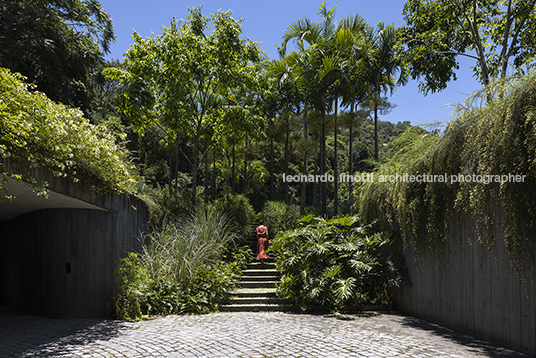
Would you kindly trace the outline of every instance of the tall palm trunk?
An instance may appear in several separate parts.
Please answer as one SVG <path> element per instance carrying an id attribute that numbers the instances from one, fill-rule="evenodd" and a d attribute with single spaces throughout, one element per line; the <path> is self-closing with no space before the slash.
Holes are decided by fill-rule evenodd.
<path id="1" fill-rule="evenodd" d="M 378 140 L 378 112 L 380 91 L 379 84 L 379 78 L 376 78 L 375 90 L 374 99 L 374 142 L 375 148 L 374 157 L 375 161 L 378 161 L 379 157 Z"/>
<path id="2" fill-rule="evenodd" d="M 289 164 L 289 136 L 290 126 L 289 124 L 291 115 L 288 110 L 288 103 L 287 106 L 287 113 L 288 115 L 286 123 L 286 129 L 285 150 L 285 178 L 288 176 Z M 285 202 L 288 206 L 289 202 L 289 198 L 288 183 L 285 179 L 284 181 L 284 190 Z"/>
<path id="3" fill-rule="evenodd" d="M 354 106 L 355 104 L 352 100 L 351 107 L 351 115 L 350 119 L 349 136 L 349 175 L 353 177 L 353 152 L 352 148 L 353 144 L 353 130 L 354 110 Z M 350 180 L 349 185 L 349 204 L 352 205 L 353 199 L 353 182 L 354 181 Z"/>
<path id="4" fill-rule="evenodd" d="M 326 139 L 325 116 L 325 107 L 326 97 L 324 94 L 322 97 L 322 118 L 321 141 L 321 156 L 320 169 L 321 175 L 326 175 Z M 322 217 L 326 218 L 327 210 L 327 200 L 326 189 L 327 187 L 325 179 L 324 181 L 321 181 L 321 195 Z"/>
<path id="5" fill-rule="evenodd" d="M 313 203 L 312 201 L 313 209 L 317 207 L 318 194 L 318 190 L 319 184 L 317 180 L 316 179 L 313 183 Z M 320 153 L 314 158 L 314 172 L 315 178 L 318 178 L 319 171 Z"/>
<path id="6" fill-rule="evenodd" d="M 338 152 L 337 148 L 338 148 L 337 142 L 338 134 L 338 99 L 336 93 L 335 100 L 335 116 L 334 120 L 335 124 L 334 131 L 334 189 L 335 193 L 334 200 L 334 216 L 338 216 Z"/>
<path id="7" fill-rule="evenodd" d="M 270 139 L 270 200 L 273 201 L 274 199 L 275 190 L 274 185 L 274 140 L 272 136 Z"/>
<path id="8" fill-rule="evenodd" d="M 247 157 L 248 151 L 248 137 L 246 132 L 245 139 L 245 143 L 244 162 L 244 195 L 247 195 L 247 184 L 248 186 L 247 177 L 248 174 L 247 169 L 247 165 L 248 161 Z"/>
<path id="9" fill-rule="evenodd" d="M 306 181 L 302 181 L 301 196 L 300 214 L 305 215 L 306 192 Z M 307 116 L 308 106 L 306 101 L 304 108 L 304 114 L 305 112 L 304 120 L 304 138 L 306 142 L 308 138 L 308 129 Z M 307 174 L 307 153 L 306 152 L 304 153 L 303 170 L 302 172 L 305 177 Z"/>

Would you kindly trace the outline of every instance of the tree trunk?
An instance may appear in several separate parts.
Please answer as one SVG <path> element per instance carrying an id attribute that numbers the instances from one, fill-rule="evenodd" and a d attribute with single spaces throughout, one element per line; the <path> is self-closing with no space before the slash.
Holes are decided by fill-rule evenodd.
<path id="1" fill-rule="evenodd" d="M 318 181 L 316 180 L 313 183 L 313 200 L 312 204 L 315 209 L 317 208 L 317 204 L 318 186 Z M 319 170 L 320 152 L 314 159 L 314 170 L 315 178 L 317 178 L 317 177 Z"/>
<path id="2" fill-rule="evenodd" d="M 302 181 L 301 196 L 300 215 L 305 215 L 306 193 L 306 181 Z M 308 129 L 307 116 L 308 106 L 306 102 L 304 109 L 305 116 L 304 117 L 304 138 L 306 142 L 308 138 Z M 307 174 L 307 153 L 304 154 L 303 169 L 303 175 L 306 176 Z"/>
<path id="3" fill-rule="evenodd" d="M 288 176 L 289 162 L 289 132 L 290 124 L 289 126 L 290 118 L 290 114 L 288 110 L 288 104 L 287 106 L 287 113 L 288 115 L 286 123 L 286 129 L 285 150 L 285 178 Z M 285 202 L 288 206 L 289 203 L 288 181 L 284 180 L 284 192 Z"/>
<path id="4" fill-rule="evenodd" d="M 321 171 L 320 175 L 326 175 L 326 147 L 325 143 L 326 139 L 325 116 L 325 107 L 326 97 L 324 94 L 322 97 L 322 118 L 321 141 L 321 154 L 320 171 Z M 326 189 L 327 187 L 325 179 L 324 181 L 321 181 L 321 195 L 322 217 L 326 218 L 327 210 L 327 200 Z"/>
<path id="5" fill-rule="evenodd" d="M 273 201 L 275 192 L 274 187 L 274 149 L 273 145 L 274 139 L 270 137 L 270 201 Z"/>
<path id="6" fill-rule="evenodd" d="M 199 139 L 197 136 L 194 140 L 193 150 L 192 157 L 193 155 L 192 182 L 192 208 L 194 208 L 195 210 L 196 204 L 196 189 L 198 169 L 198 153 Z"/>
<path id="7" fill-rule="evenodd" d="M 351 107 L 350 125 L 349 132 L 349 175 L 353 177 L 353 146 L 353 132 L 354 110 L 354 103 L 352 100 Z M 353 182 L 354 181 L 350 180 L 349 185 L 349 205 L 351 206 L 353 202 Z"/>
<path id="8" fill-rule="evenodd" d="M 376 82 L 374 98 L 374 142 L 375 148 L 374 157 L 375 161 L 379 161 L 378 137 L 378 118 L 379 94 L 380 94 L 379 83 L 378 84 L 379 79 L 376 79 Z"/>
<path id="9" fill-rule="evenodd" d="M 336 93 L 335 100 L 335 113 L 334 124 L 335 122 L 334 131 L 334 189 L 335 193 L 334 200 L 334 216 L 338 216 L 338 152 L 337 148 L 338 128 L 338 99 Z"/>
<path id="10" fill-rule="evenodd" d="M 248 174 L 247 170 L 247 166 L 248 142 L 248 137 L 246 132 L 245 138 L 245 142 L 244 161 L 244 195 L 247 195 L 247 176 Z"/>
<path id="11" fill-rule="evenodd" d="M 209 184 L 210 178 L 209 173 L 208 158 L 209 154 L 208 145 L 205 149 L 204 159 L 205 163 L 205 169 L 204 188 L 204 194 L 205 202 L 208 202 L 209 196 Z"/>

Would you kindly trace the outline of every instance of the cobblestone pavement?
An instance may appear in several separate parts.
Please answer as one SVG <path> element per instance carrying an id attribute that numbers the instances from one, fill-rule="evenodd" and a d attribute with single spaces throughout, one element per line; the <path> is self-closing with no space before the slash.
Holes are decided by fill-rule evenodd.
<path id="1" fill-rule="evenodd" d="M 36 317 L 10 312 L 0 312 L 0 357 L 218 357 L 425 357 L 521 357 L 525 356 L 421 320 L 404 315 L 367 313 L 358 315 L 314 315 L 273 312 L 223 313 L 189 316 L 167 316 L 139 322 L 127 322 L 93 319 L 77 319 L 59 320 Z"/>

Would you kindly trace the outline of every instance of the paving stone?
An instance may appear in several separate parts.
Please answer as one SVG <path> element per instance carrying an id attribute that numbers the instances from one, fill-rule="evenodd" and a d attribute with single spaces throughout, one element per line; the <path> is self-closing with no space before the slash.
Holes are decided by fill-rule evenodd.
<path id="1" fill-rule="evenodd" d="M 205 315 L 160 317 L 142 322 L 124 322 L 112 320 L 84 319 L 49 319 L 20 314 L 0 315 L 0 357 L 203 357 L 369 357 L 495 357 L 518 358 L 527 356 L 449 330 L 437 325 L 405 315 L 371 312 L 349 315 L 316 315 L 276 312 L 225 312 Z"/>

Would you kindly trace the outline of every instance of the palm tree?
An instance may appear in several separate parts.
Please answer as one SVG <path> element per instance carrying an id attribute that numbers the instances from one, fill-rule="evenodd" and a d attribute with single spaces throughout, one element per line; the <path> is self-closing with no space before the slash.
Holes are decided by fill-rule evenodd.
<path id="1" fill-rule="evenodd" d="M 313 94 L 313 90 L 315 83 L 316 70 L 315 65 L 317 51 L 315 44 L 306 49 L 303 47 L 303 41 L 299 41 L 299 51 L 293 51 L 285 56 L 286 60 L 293 69 L 299 94 L 298 100 L 302 101 L 303 127 L 303 139 L 301 143 L 303 158 L 303 166 L 302 171 L 303 175 L 307 175 L 307 163 L 309 158 L 314 150 L 311 150 L 309 140 L 308 113 Z M 303 180 L 301 192 L 300 214 L 305 215 L 306 184 Z"/>
<path id="2" fill-rule="evenodd" d="M 300 18 L 289 26 L 283 33 L 283 40 L 281 48 L 281 54 L 285 55 L 287 43 L 291 40 L 296 40 L 301 49 L 304 49 L 304 41 L 308 44 L 311 52 L 315 52 L 315 62 L 314 66 L 321 76 L 320 69 L 322 65 L 322 59 L 328 55 L 330 44 L 335 36 L 337 28 L 337 24 L 335 20 L 335 6 L 328 11 L 326 4 L 322 2 L 317 13 L 323 22 L 313 22 L 306 18 Z M 322 127 L 320 145 L 320 171 L 323 175 L 326 170 L 326 150 L 325 143 L 326 139 L 325 126 L 325 116 L 327 97 L 327 86 L 323 90 L 315 91 L 311 99 L 311 103 L 320 111 L 322 118 Z M 322 209 L 322 216 L 326 215 L 327 202 L 326 191 L 326 183 L 321 183 Z M 320 77 L 316 76 L 316 83 L 320 83 Z M 312 86 L 313 89 L 318 86 Z"/>
<path id="3" fill-rule="evenodd" d="M 299 96 L 297 86 L 297 79 L 294 69 L 286 58 L 280 58 L 282 59 L 272 61 L 268 69 L 269 74 L 276 78 L 278 89 L 282 98 L 283 104 L 281 115 L 285 122 L 286 139 L 285 140 L 285 176 L 289 175 L 289 144 L 290 134 L 291 106 L 295 105 Z M 289 204 L 288 182 L 284 180 L 284 191 L 285 203 Z"/>
<path id="4" fill-rule="evenodd" d="M 368 75 L 366 80 L 372 87 L 371 99 L 372 99 L 374 115 L 374 137 L 375 147 L 374 158 L 377 162 L 379 156 L 378 151 L 378 111 L 383 101 L 382 94 L 388 91 L 392 94 L 397 85 L 405 85 L 407 82 L 407 72 L 401 56 L 401 48 L 397 46 L 397 37 L 398 31 L 393 24 L 385 26 L 380 20 L 375 31 L 370 28 L 357 50 L 363 59 L 364 69 Z M 400 74 L 398 80 L 395 77 L 396 72 Z"/>
<path id="5" fill-rule="evenodd" d="M 357 95 L 361 90 L 359 75 L 359 63 L 362 56 L 353 49 L 359 48 L 359 44 L 368 26 L 364 18 L 358 14 L 346 17 L 338 23 L 337 29 L 331 42 L 329 54 L 323 58 L 320 72 L 321 84 L 330 89 L 334 104 L 334 176 L 338 179 L 338 141 L 337 141 L 339 126 L 338 109 L 340 95 L 346 100 L 349 96 L 352 103 L 352 114 Z M 335 180 L 334 185 L 335 196 L 334 197 L 334 216 L 338 215 L 338 180 Z"/>

